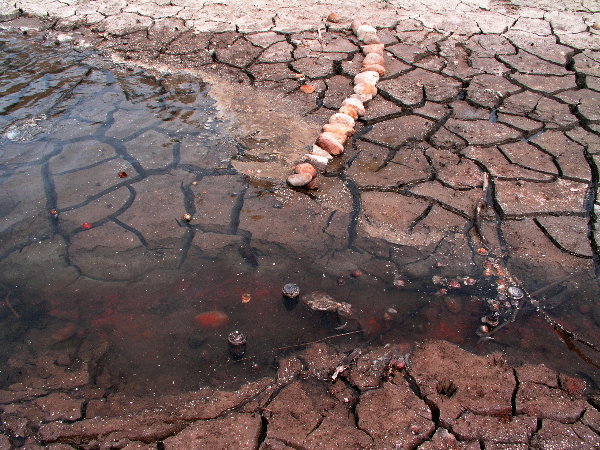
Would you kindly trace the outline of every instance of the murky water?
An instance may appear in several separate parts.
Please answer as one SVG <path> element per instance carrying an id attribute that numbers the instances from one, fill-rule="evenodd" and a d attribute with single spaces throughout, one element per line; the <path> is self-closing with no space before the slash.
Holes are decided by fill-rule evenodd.
<path id="1" fill-rule="evenodd" d="M 516 322 L 497 334 L 496 341 L 480 341 L 475 332 L 488 305 L 483 299 L 496 296 L 495 277 L 481 276 L 485 268 L 470 261 L 455 261 L 458 286 L 448 287 L 448 280 L 400 276 L 397 269 L 402 253 L 386 254 L 375 240 L 353 236 L 336 222 L 340 216 L 353 214 L 351 210 L 332 211 L 325 230 L 310 229 L 310 219 L 300 217 L 305 195 L 249 180 L 230 166 L 237 150 L 202 83 L 189 76 L 171 75 L 156 79 L 138 72 L 117 68 L 89 50 L 56 44 L 40 35 L 24 37 L 4 33 L 0 38 L 0 195 L 1 328 L 0 343 L 1 383 L 5 386 L 20 379 L 23 363 L 44 354 L 65 354 L 68 363 L 106 348 L 94 363 L 93 379 L 98 383 L 131 393 L 176 392 L 210 385 L 231 387 L 249 379 L 274 372 L 273 358 L 294 350 L 296 345 L 348 333 L 328 341 L 345 351 L 368 342 L 411 342 L 426 338 L 444 338 L 478 351 L 504 350 L 514 359 L 541 362 L 599 383 L 597 368 L 570 350 L 532 308 L 520 312 Z M 593 281 L 583 276 L 577 294 L 557 287 L 544 294 L 554 297 L 557 307 L 551 312 L 570 328 L 598 343 L 600 318 L 593 319 Z M 280 288 L 287 282 L 298 283 L 303 293 L 321 289 L 340 301 L 351 302 L 357 320 L 346 321 L 333 314 L 311 313 L 303 304 L 283 299 Z M 236 362 L 228 356 L 227 335 L 235 329 L 248 334 L 247 358 Z M 188 224 L 182 217 L 187 212 L 192 218 Z M 330 236 L 324 242 L 316 234 Z"/>

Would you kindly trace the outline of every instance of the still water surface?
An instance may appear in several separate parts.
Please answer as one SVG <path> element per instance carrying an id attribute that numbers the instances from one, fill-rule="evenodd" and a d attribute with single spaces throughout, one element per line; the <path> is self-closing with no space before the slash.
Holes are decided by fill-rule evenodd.
<path id="1" fill-rule="evenodd" d="M 485 299 L 497 296 L 493 280 L 482 276 L 483 266 L 463 275 L 475 277 L 444 296 L 432 279 L 402 279 L 394 256 L 377 253 L 377 243 L 362 239 L 360 245 L 342 249 L 335 234 L 328 248 L 288 246 L 273 229 L 273 239 L 254 240 L 249 227 L 286 226 L 290 242 L 310 238 L 294 211 L 301 194 L 248 179 L 231 168 L 237 149 L 202 82 L 187 75 L 169 75 L 157 79 L 140 72 L 118 68 L 88 49 L 56 44 L 39 33 L 27 36 L 0 34 L 0 262 L 2 269 L 0 276 L 0 358 L 2 387 L 20 380 L 17 360 L 63 352 L 73 359 L 95 347 L 109 349 L 95 364 L 94 381 L 136 394 L 179 392 L 208 385 L 233 387 L 246 380 L 274 373 L 273 359 L 295 349 L 294 345 L 363 329 L 328 341 L 346 351 L 366 343 L 407 342 L 429 338 L 445 338 L 476 351 L 503 350 L 516 361 L 541 362 L 598 383 L 598 369 L 568 349 L 553 330 L 530 307 L 494 341 L 481 341 L 475 332 L 487 310 Z M 281 294 L 283 284 L 298 283 L 303 293 L 321 289 L 339 301 L 351 302 L 357 320 L 348 323 L 332 314 L 312 313 L 302 303 L 286 301 Z M 586 336 L 599 337 L 598 320 L 593 313 L 595 303 L 581 289 L 551 312 L 565 324 Z M 227 354 L 227 334 L 236 329 L 248 335 L 247 359 L 235 362 Z M 328 264 L 324 256 L 343 253 L 344 265 Z M 186 211 L 195 218 L 189 223 L 181 218 Z M 205 321 L 196 316 L 210 312 Z"/>

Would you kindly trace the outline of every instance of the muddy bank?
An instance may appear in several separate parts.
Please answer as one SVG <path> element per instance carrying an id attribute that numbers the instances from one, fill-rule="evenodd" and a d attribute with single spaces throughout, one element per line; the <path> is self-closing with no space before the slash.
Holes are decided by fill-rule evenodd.
<path id="1" fill-rule="evenodd" d="M 234 392 L 208 389 L 174 395 L 158 395 L 151 397 L 132 397 L 113 392 L 95 378 L 95 367 L 106 349 L 88 349 L 87 359 L 73 360 L 67 355 L 56 352 L 26 361 L 11 361 L 23 368 L 23 381 L 0 392 L 3 426 L 2 449 L 24 444 L 29 448 L 115 448 L 138 449 L 163 448 L 241 448 L 245 449 L 322 448 L 522 449 L 531 448 L 592 449 L 600 445 L 600 413 L 587 400 L 586 382 L 580 378 L 558 373 L 542 365 L 525 364 L 517 367 L 508 364 L 501 352 L 478 357 L 444 341 L 430 341 L 411 347 L 409 343 L 358 349 L 342 354 L 325 344 L 315 344 L 298 354 L 277 359 L 277 376 L 250 382 Z"/>

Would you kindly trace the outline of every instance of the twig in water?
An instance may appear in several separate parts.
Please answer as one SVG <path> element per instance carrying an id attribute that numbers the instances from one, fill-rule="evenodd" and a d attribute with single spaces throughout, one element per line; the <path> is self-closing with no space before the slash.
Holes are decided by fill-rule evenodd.
<path id="1" fill-rule="evenodd" d="M 11 304 L 9 300 L 10 294 L 10 292 L 8 292 L 5 297 L 4 302 L 6 305 L 17 319 L 21 318 L 20 317 L 20 316 Z"/>
<path id="2" fill-rule="evenodd" d="M 313 344 L 318 343 L 331 339 L 339 337 L 361 333 L 363 331 L 361 330 L 354 331 L 328 336 L 324 338 L 308 342 L 280 347 L 273 349 L 273 352 L 278 351 L 284 350 L 292 348 L 305 346 Z"/>

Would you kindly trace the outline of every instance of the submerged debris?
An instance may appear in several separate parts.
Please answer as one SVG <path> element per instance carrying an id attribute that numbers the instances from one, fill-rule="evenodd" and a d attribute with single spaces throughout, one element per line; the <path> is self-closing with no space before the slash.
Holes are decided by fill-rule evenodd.
<path id="1" fill-rule="evenodd" d="M 282 290 L 282 294 L 287 298 L 288 298 L 292 299 L 298 297 L 300 293 L 300 289 L 299 286 L 293 283 L 289 283 L 285 285 L 284 285 Z"/>
<path id="2" fill-rule="evenodd" d="M 352 305 L 346 302 L 338 302 L 326 293 L 319 291 L 315 291 L 308 294 L 302 298 L 302 302 L 306 307 L 312 311 L 325 312 L 336 312 L 340 317 L 349 318 L 353 316 Z"/>

